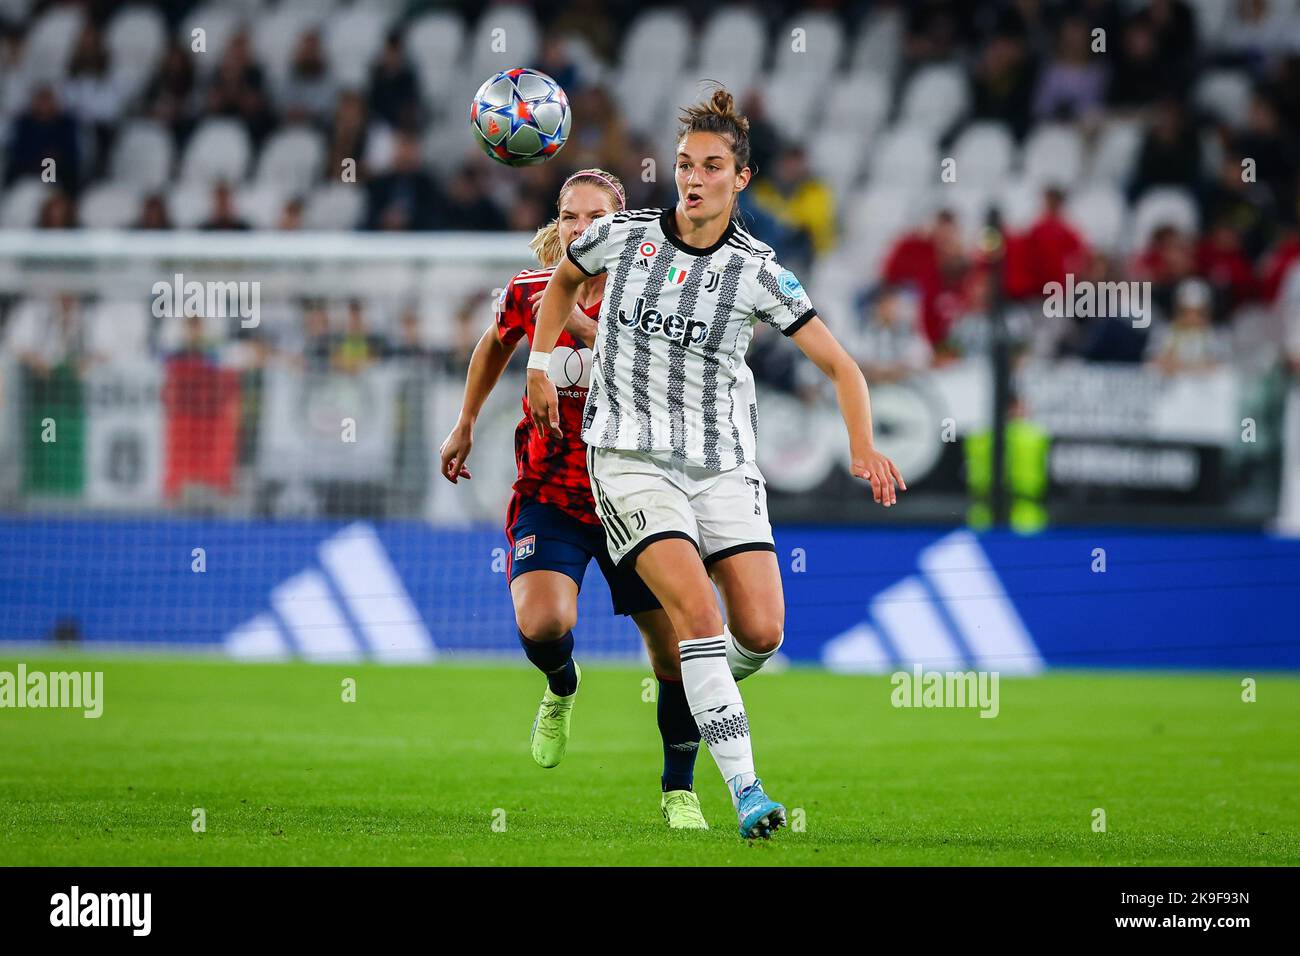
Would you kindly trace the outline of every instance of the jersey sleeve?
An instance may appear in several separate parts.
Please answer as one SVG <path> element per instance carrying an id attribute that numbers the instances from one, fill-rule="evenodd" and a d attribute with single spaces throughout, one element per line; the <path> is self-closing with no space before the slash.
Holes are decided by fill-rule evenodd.
<path id="1" fill-rule="evenodd" d="M 617 258 L 621 250 L 621 241 L 626 231 L 625 224 L 616 221 L 616 214 L 610 214 L 593 221 L 585 231 L 568 246 L 567 256 L 586 276 L 595 276 L 606 272 L 609 262 Z"/>
<path id="2" fill-rule="evenodd" d="M 494 300 L 494 314 L 497 333 L 500 340 L 507 345 L 513 345 L 526 335 L 527 330 L 524 316 L 519 308 L 518 301 L 519 286 L 512 280 L 500 292 Z"/>
<path id="3" fill-rule="evenodd" d="M 784 269 L 772 257 L 760 261 L 755 296 L 755 315 L 763 321 L 779 329 L 787 336 L 792 335 L 817 314 L 798 278 L 791 271 Z"/>

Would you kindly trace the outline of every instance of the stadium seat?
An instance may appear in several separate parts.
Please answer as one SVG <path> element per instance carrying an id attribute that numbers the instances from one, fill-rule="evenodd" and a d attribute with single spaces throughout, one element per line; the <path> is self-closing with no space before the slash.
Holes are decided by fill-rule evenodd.
<path id="1" fill-rule="evenodd" d="M 256 28 L 249 32 L 258 61 L 266 72 L 272 89 L 278 89 L 290 70 L 293 54 L 302 35 L 312 29 L 321 28 L 330 15 L 334 4 L 331 0 L 312 2 L 305 0 L 287 0 L 257 19 Z"/>
<path id="2" fill-rule="evenodd" d="M 224 3 L 220 0 L 211 0 L 207 4 L 182 17 L 178 23 L 176 40 L 185 50 L 193 50 L 194 31 L 201 28 L 204 32 L 204 52 L 191 58 L 197 72 L 201 76 L 209 75 L 217 69 L 232 38 L 246 21 L 246 14 L 237 6 Z"/>
<path id="3" fill-rule="evenodd" d="M 284 189 L 301 192 L 312 186 L 320 176 L 326 148 L 323 135 L 312 127 L 304 125 L 281 128 L 269 138 L 263 147 L 258 161 L 255 179 L 260 183 L 274 184 Z"/>
<path id="4" fill-rule="evenodd" d="M 475 144 L 471 136 L 466 135 L 466 129 L 451 124 L 443 123 L 433 125 L 428 128 L 422 140 L 422 156 L 431 170 L 444 177 L 452 174 L 456 168 L 468 159 L 484 156 Z"/>
<path id="5" fill-rule="evenodd" d="M 893 77 L 896 71 L 904 33 L 903 13 L 896 9 L 884 9 L 874 14 L 867 20 L 854 44 L 850 62 L 853 71 L 867 71 L 883 77 Z"/>
<path id="6" fill-rule="evenodd" d="M 646 108 L 628 112 L 626 118 L 630 128 L 643 135 L 652 135 L 665 109 L 665 97 L 693 54 L 694 34 L 685 15 L 679 10 L 652 10 L 639 15 L 633 22 L 625 38 L 614 87 L 620 101 L 644 103 Z"/>
<path id="7" fill-rule="evenodd" d="M 1043 207 L 1042 185 L 1023 178 L 1010 180 L 994 193 L 993 199 L 1002 221 L 1003 229 L 1017 231 L 1027 229 L 1041 214 Z"/>
<path id="8" fill-rule="evenodd" d="M 845 197 L 856 183 L 863 169 L 865 159 L 864 140 L 862 135 L 853 130 L 829 129 L 810 139 L 809 150 L 809 163 L 815 174 L 826 181 L 838 197 Z"/>
<path id="9" fill-rule="evenodd" d="M 572 61 L 583 82 L 594 85 L 605 86 L 606 77 L 610 71 L 587 38 L 577 34 L 570 34 L 563 39 L 564 50 Z"/>
<path id="10" fill-rule="evenodd" d="M 1005 178 L 1013 162 L 1015 147 L 1011 134 L 1005 125 L 997 122 L 977 122 L 969 125 L 958 138 L 952 149 L 957 183 L 964 186 L 989 187 L 995 186 Z"/>
<path id="11" fill-rule="evenodd" d="M 25 229 L 35 227 L 39 217 L 41 207 L 49 192 L 49 187 L 34 176 L 15 181 L 0 197 L 0 227 L 8 229 Z"/>
<path id="12" fill-rule="evenodd" d="M 1199 217 L 1196 204 L 1191 194 L 1181 188 L 1165 186 L 1149 189 L 1134 206 L 1132 224 L 1129 230 L 1130 251 L 1136 251 L 1145 247 L 1156 228 L 1166 224 L 1171 225 L 1188 234 L 1194 234 L 1199 226 Z"/>
<path id="13" fill-rule="evenodd" d="M 788 141 L 802 141 L 822 116 L 820 97 L 825 91 L 825 81 L 811 73 L 770 73 L 760 87 L 763 95 L 766 116 L 779 133 Z"/>
<path id="14" fill-rule="evenodd" d="M 648 74 L 659 72 L 670 74 L 678 72 L 689 62 L 694 51 L 694 32 L 688 18 L 678 9 L 647 10 L 634 20 L 625 37 L 619 62 L 624 71 L 641 70 Z"/>
<path id="15" fill-rule="evenodd" d="M 116 181 L 133 184 L 148 190 L 161 189 L 170 179 L 175 159 L 175 148 L 171 134 L 157 121 L 145 119 L 136 119 L 128 122 L 122 129 L 114 145 L 110 161 L 110 175 Z"/>
<path id="16" fill-rule="evenodd" d="M 247 184 L 236 189 L 234 195 L 234 205 L 238 214 L 254 229 L 272 229 L 276 227 L 288 197 L 293 191 L 282 187 L 280 183 L 270 180 L 260 180 L 252 184 Z"/>
<path id="17" fill-rule="evenodd" d="M 871 162 L 871 175 L 873 184 L 885 187 L 923 186 L 937 181 L 939 170 L 939 155 L 933 139 L 923 128 L 909 127 L 895 125 L 883 134 L 877 142 Z"/>
<path id="18" fill-rule="evenodd" d="M 1205 43 L 1206 38 L 1212 38 L 1216 36 L 1226 23 L 1228 10 L 1232 0 L 1186 0 L 1191 8 L 1195 19 L 1198 37 Z"/>
<path id="19" fill-rule="evenodd" d="M 1095 182 L 1080 188 L 1071 193 L 1066 206 L 1066 218 L 1082 232 L 1089 245 L 1107 253 L 1117 253 L 1123 251 L 1124 231 L 1127 223 L 1128 209 L 1124 195 L 1118 185 L 1107 182 Z"/>
<path id="20" fill-rule="evenodd" d="M 83 227 L 95 229 L 123 229 L 132 226 L 139 215 L 142 198 L 141 189 L 136 184 L 117 182 L 102 182 L 87 189 L 79 202 L 79 216 Z"/>
<path id="21" fill-rule="evenodd" d="M 1194 103 L 1217 121 L 1235 129 L 1243 128 L 1248 119 L 1252 92 L 1250 77 L 1242 70 L 1215 70 L 1202 77 L 1197 84 L 1194 93 Z"/>
<path id="22" fill-rule="evenodd" d="M 470 85 L 470 96 L 479 85 L 495 72 L 535 61 L 540 49 L 540 30 L 533 12 L 529 7 L 498 4 L 483 9 L 466 46 L 471 53 L 470 67 L 466 78 Z M 494 35 L 504 37 L 505 47 L 501 53 L 494 50 Z M 453 100 L 461 110 L 460 104 L 469 102 L 467 98 Z M 500 34 L 495 34 L 497 30 L 505 31 Z"/>
<path id="23" fill-rule="evenodd" d="M 81 7 L 70 5 L 56 5 L 48 8 L 36 21 L 26 38 L 19 72 L 31 83 L 56 82 L 65 76 L 74 45 L 83 27 L 85 15 Z"/>
<path id="24" fill-rule="evenodd" d="M 1089 158 L 1087 178 L 1093 182 L 1125 186 L 1132 177 L 1141 148 L 1144 130 L 1141 122 L 1134 119 L 1116 117 L 1106 121 L 1093 148 Z"/>
<path id="25" fill-rule="evenodd" d="M 1047 123 L 1036 126 L 1026 139 L 1022 155 L 1022 173 L 1026 180 L 1039 186 L 1054 185 L 1067 189 L 1081 178 L 1083 166 L 1083 149 L 1081 137 L 1074 127 L 1060 123 Z"/>
<path id="26" fill-rule="evenodd" d="M 166 42 L 166 22 L 158 10 L 149 6 L 137 5 L 123 8 L 109 20 L 105 36 L 112 78 L 125 100 L 129 102 L 141 91 L 152 76 L 163 55 Z"/>
<path id="27" fill-rule="evenodd" d="M 196 228 L 209 218 L 212 207 L 212 188 L 209 184 L 200 182 L 190 182 L 173 187 L 166 196 L 168 214 L 175 227 L 181 229 L 191 229 Z"/>
<path id="28" fill-rule="evenodd" d="M 844 247 L 856 246 L 866 259 L 871 259 L 870 253 L 874 251 L 878 257 L 897 238 L 923 221 L 926 211 L 923 190 L 910 188 L 891 182 L 883 182 L 873 179 L 848 200 Z M 867 274 L 866 266 L 862 266 L 861 274 Z M 877 263 L 873 261 L 870 269 L 875 269 Z"/>
<path id="29" fill-rule="evenodd" d="M 794 14 L 778 27 L 772 41 L 772 74 L 790 76 L 805 74 L 824 80 L 841 65 L 845 42 L 844 30 L 837 18 L 827 11 L 810 10 Z M 801 49 L 794 49 L 795 30 L 803 30 Z"/>
<path id="30" fill-rule="evenodd" d="M 928 209 L 925 190 L 902 189 L 893 185 L 881 186 L 869 181 L 866 187 L 851 199 L 845 218 L 846 229 L 845 240 L 840 247 L 854 252 L 853 260 L 855 272 L 865 280 L 873 280 L 879 277 L 880 265 L 893 243 L 926 220 Z"/>
<path id="31" fill-rule="evenodd" d="M 363 87 L 367 81 L 371 64 L 382 45 L 393 20 L 394 11 L 390 8 L 363 1 L 336 13 L 326 22 L 323 38 L 325 51 L 333 78 L 344 88 Z"/>
<path id="32" fill-rule="evenodd" d="M 443 112 L 438 99 L 445 87 L 445 80 L 456 71 L 464 44 L 465 26 L 460 16 L 451 11 L 435 11 L 425 14 L 413 22 L 406 31 L 404 41 L 406 53 L 418 76 L 423 97 L 430 106 L 438 107 L 433 112 Z"/>
<path id="33" fill-rule="evenodd" d="M 987 214 L 994 201 L 993 183 L 977 184 L 964 182 L 960 173 L 958 183 L 953 185 L 941 184 L 933 188 L 930 194 L 932 211 L 937 213 L 941 207 L 950 210 L 955 216 L 964 241 L 971 244 L 976 242 L 987 223 Z"/>
<path id="34" fill-rule="evenodd" d="M 921 127 L 937 139 L 949 130 L 966 112 L 969 102 L 969 90 L 966 76 L 961 67 L 955 64 L 934 64 L 918 69 L 904 90 L 900 110 L 900 122 Z"/>
<path id="35" fill-rule="evenodd" d="M 819 317 L 824 321 L 839 341 L 848 348 L 856 339 L 857 325 L 853 311 L 853 302 L 865 280 L 859 251 L 856 247 L 841 246 L 814 263 L 807 285 Z"/>
<path id="36" fill-rule="evenodd" d="M 768 46 L 765 27 L 759 15 L 751 8 L 735 5 L 728 5 L 717 10 L 710 18 L 704 28 L 699 47 L 696 76 L 715 79 L 723 83 L 740 101 L 756 78 L 761 67 L 764 53 Z"/>
<path id="37" fill-rule="evenodd" d="M 252 146 L 246 129 L 238 120 L 219 117 L 206 118 L 191 137 L 181 161 L 181 179 L 185 182 L 209 183 L 222 179 L 232 182 L 242 181 L 249 163 Z"/>
<path id="38" fill-rule="evenodd" d="M 825 111 L 822 115 L 823 129 L 838 129 L 848 132 L 860 132 L 863 140 L 868 141 L 878 132 L 888 116 L 891 104 L 892 88 L 890 78 L 867 69 L 858 69 L 849 74 L 842 83 L 834 83 L 826 95 Z"/>
<path id="39" fill-rule="evenodd" d="M 362 217 L 365 205 L 365 195 L 363 189 L 355 184 L 332 182 L 315 189 L 309 196 L 304 209 L 303 222 L 304 229 L 319 230 L 349 230 L 355 228 Z"/>

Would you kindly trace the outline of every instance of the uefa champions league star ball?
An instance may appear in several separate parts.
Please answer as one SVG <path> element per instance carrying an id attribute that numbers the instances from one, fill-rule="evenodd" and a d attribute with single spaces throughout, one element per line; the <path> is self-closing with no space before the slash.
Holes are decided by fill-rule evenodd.
<path id="1" fill-rule="evenodd" d="M 488 156 L 504 164 L 517 167 L 541 164 L 557 154 L 570 134 L 572 118 L 567 97 L 562 88 L 549 76 L 533 69 L 515 68 L 497 73 L 482 84 L 471 103 L 470 119 L 476 141 Z"/>

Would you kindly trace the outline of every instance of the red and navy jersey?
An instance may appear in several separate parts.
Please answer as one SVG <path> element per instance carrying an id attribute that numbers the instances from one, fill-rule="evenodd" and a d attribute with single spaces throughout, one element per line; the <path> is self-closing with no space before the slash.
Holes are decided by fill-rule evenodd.
<path id="1" fill-rule="evenodd" d="M 515 431 L 515 454 L 519 474 L 513 486 L 517 496 L 550 503 L 581 521 L 598 525 L 585 459 L 586 447 L 581 437 L 583 415 L 590 375 L 591 350 L 567 331 L 563 330 L 552 352 L 550 376 L 555 383 L 559 399 L 560 422 L 564 437 L 557 439 L 536 429 L 533 424 L 526 394 L 522 398 L 523 417 Z M 513 345 L 526 335 L 531 346 L 535 328 L 535 314 L 529 300 L 533 294 L 543 289 L 554 269 L 524 270 L 512 278 L 496 301 L 496 329 L 502 342 Z M 599 315 L 599 300 L 584 311 L 594 319 Z"/>

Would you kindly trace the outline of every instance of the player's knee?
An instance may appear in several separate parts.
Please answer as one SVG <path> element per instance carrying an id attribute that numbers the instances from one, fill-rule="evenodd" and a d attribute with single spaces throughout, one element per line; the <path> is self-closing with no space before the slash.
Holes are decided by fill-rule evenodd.
<path id="1" fill-rule="evenodd" d="M 734 622 L 730 625 L 731 632 L 738 642 L 747 649 L 756 653 L 769 653 L 777 649 L 781 642 L 783 631 L 783 621 L 769 619 L 765 620 Z"/>
<path id="2" fill-rule="evenodd" d="M 666 649 L 653 651 L 650 655 L 651 663 L 655 676 L 661 679 L 681 680 L 680 665 L 680 659 L 675 647 L 670 650 Z"/>
<path id="3" fill-rule="evenodd" d="M 519 630 L 529 641 L 546 642 L 558 640 L 574 627 L 576 622 L 571 615 L 566 614 L 558 608 L 530 608 L 516 610 L 516 620 Z"/>

